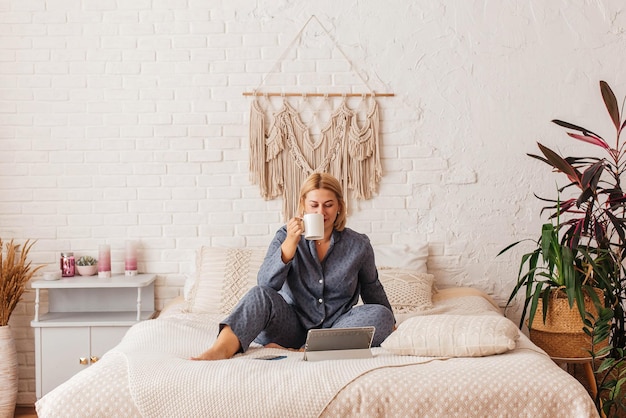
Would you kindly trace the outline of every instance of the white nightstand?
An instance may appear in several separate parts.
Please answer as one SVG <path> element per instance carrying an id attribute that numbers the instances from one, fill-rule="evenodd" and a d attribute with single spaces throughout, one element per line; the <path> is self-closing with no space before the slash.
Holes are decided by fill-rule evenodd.
<path id="1" fill-rule="evenodd" d="M 105 278 L 76 276 L 53 281 L 39 280 L 30 283 L 35 291 L 35 317 L 31 324 L 35 332 L 36 394 L 38 399 L 75 374 L 97 361 L 107 351 L 117 345 L 131 325 L 154 316 L 154 290 L 155 274 L 140 274 L 136 276 L 116 275 L 110 278 Z M 48 313 L 40 314 L 40 292 L 43 288 L 48 291 Z"/>

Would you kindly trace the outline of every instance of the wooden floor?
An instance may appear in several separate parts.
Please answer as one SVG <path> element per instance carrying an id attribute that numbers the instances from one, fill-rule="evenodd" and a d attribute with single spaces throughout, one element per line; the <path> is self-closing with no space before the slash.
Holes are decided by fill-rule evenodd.
<path id="1" fill-rule="evenodd" d="M 24 407 L 26 406 L 17 406 L 16 409 L 14 416 L 16 418 L 36 418 L 37 416 L 34 406 Z"/>

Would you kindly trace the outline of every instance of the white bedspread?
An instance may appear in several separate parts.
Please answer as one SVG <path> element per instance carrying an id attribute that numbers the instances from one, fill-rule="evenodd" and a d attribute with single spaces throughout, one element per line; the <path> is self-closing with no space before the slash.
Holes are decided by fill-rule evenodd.
<path id="1" fill-rule="evenodd" d="M 458 358 L 434 361 L 430 363 L 396 369 L 391 376 L 383 370 L 375 370 L 362 376 L 344 388 L 322 413 L 322 417 L 357 417 L 361 418 L 380 417 L 468 417 L 476 418 L 493 417 L 571 418 L 598 417 L 592 400 L 582 385 L 563 370 L 556 366 L 551 359 L 534 351 L 532 343 L 524 337 L 516 350 L 500 355 L 475 358 Z"/>
<path id="2" fill-rule="evenodd" d="M 297 417 L 395 417 L 418 416 L 447 417 L 523 416 L 530 417 L 597 417 L 593 403 L 582 385 L 550 360 L 545 354 L 522 336 L 516 349 L 501 355 L 478 358 L 439 359 L 389 355 L 381 348 L 373 349 L 375 359 L 308 362 L 302 361 L 302 353 L 255 347 L 231 360 L 212 362 L 195 362 L 187 359 L 205 350 L 215 338 L 218 318 L 200 314 L 173 313 L 155 320 L 145 321 L 133 327 L 121 343 L 97 363 L 46 395 L 36 404 L 39 417 L 186 417 L 195 416 L 244 417 L 248 416 Z M 478 296 L 463 296 L 437 301 L 434 309 L 425 314 L 494 312 L 488 301 Z M 287 359 L 267 361 L 253 358 L 271 353 L 287 355 Z"/>
<path id="3" fill-rule="evenodd" d="M 372 359 L 307 362 L 302 359 L 303 353 L 275 349 L 253 348 L 231 360 L 207 362 L 192 361 L 187 358 L 200 352 L 210 344 L 217 332 L 217 325 L 196 320 L 182 322 L 179 317 L 170 317 L 157 321 L 147 321 L 134 328 L 126 340 L 115 349 L 126 354 L 129 366 L 129 378 L 131 394 L 143 416 L 150 417 L 181 417 L 204 416 L 241 417 L 297 417 L 316 416 L 342 387 L 364 373 L 385 366 L 413 364 L 432 361 L 432 358 L 389 355 L 380 349 Z M 259 356 L 274 353 L 288 356 L 281 360 L 259 360 Z M 154 347 L 154 341 L 164 341 L 159 347 Z M 254 401 L 249 400 L 250 393 L 254 394 Z"/>

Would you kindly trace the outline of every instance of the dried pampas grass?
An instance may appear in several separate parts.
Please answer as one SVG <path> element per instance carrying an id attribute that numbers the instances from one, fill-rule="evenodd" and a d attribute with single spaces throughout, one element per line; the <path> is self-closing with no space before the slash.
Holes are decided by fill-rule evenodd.
<path id="1" fill-rule="evenodd" d="M 27 259 L 28 254 L 34 242 L 27 240 L 22 249 L 20 250 L 21 246 L 12 240 L 4 245 L 2 239 L 0 239 L 0 326 L 8 325 L 9 318 L 23 294 L 25 287 L 36 271 L 44 267 L 43 265 L 35 268 L 31 268 L 31 263 Z M 5 247 L 6 251 L 2 251 Z"/>

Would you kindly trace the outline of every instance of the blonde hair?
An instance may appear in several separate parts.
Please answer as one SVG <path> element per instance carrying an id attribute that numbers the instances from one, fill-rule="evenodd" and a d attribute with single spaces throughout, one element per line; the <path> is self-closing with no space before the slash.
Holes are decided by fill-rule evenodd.
<path id="1" fill-rule="evenodd" d="M 325 189 L 333 192 L 335 195 L 338 202 L 339 208 L 337 216 L 334 222 L 334 228 L 339 231 L 342 231 L 345 227 L 347 218 L 346 213 L 346 206 L 343 195 L 343 191 L 340 183 L 333 175 L 326 173 L 313 173 L 305 180 L 300 189 L 300 196 L 298 208 L 298 213 L 304 213 L 306 195 L 311 191 L 319 189 Z"/>

